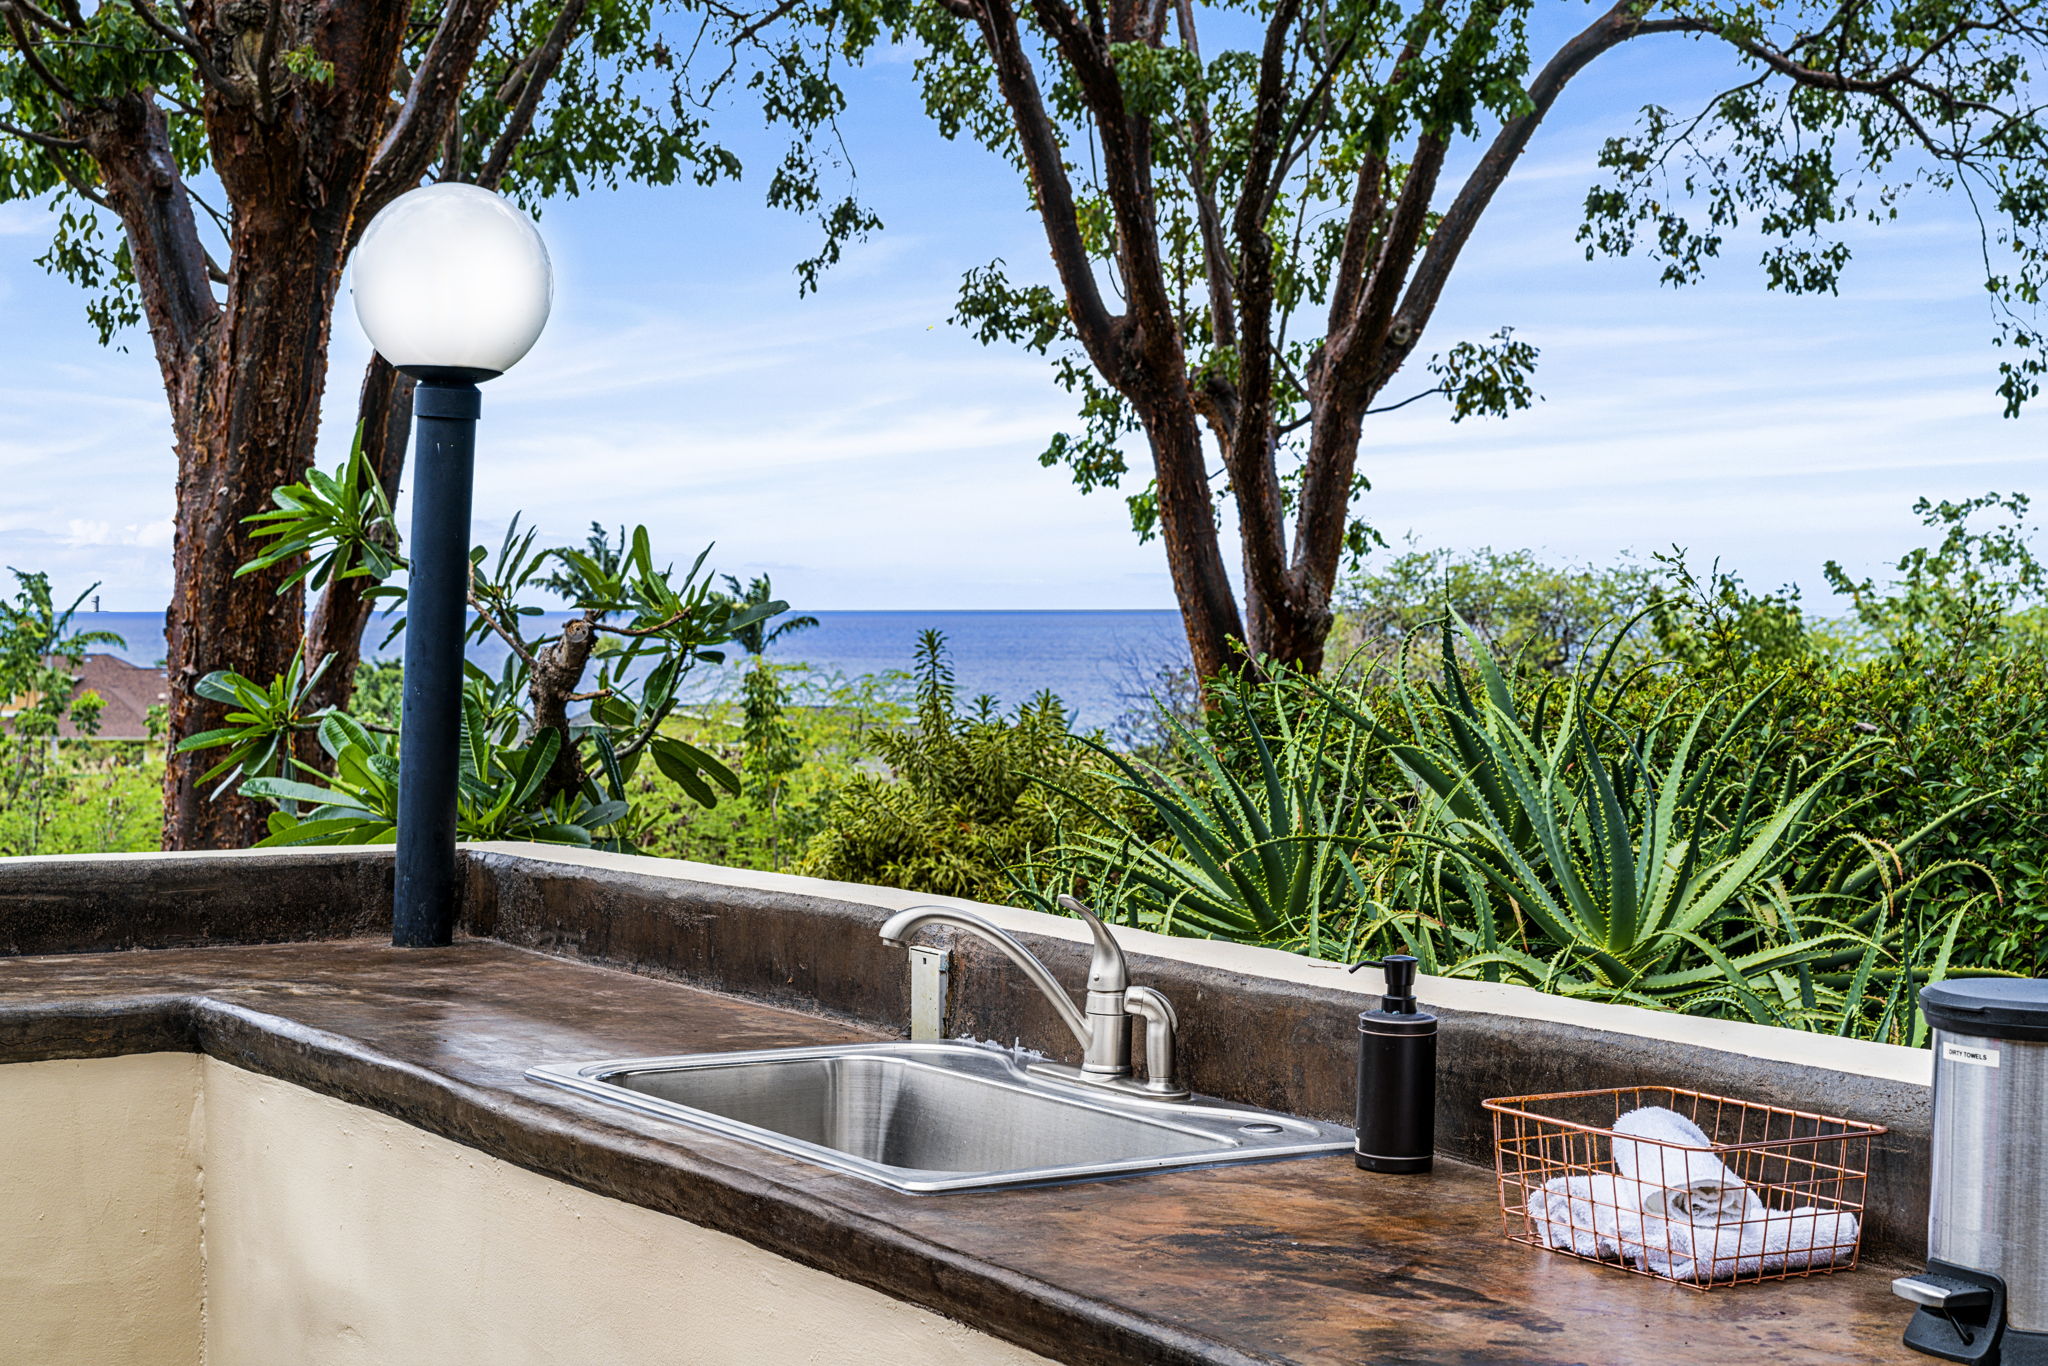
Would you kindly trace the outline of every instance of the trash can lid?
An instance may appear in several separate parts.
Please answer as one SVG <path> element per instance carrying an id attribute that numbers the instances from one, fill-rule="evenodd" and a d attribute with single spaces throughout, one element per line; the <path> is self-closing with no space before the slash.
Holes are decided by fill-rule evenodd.
<path id="1" fill-rule="evenodd" d="M 2048 1043 L 2048 980 L 2011 978 L 1970 978 L 1949 980 L 1924 988 L 1919 997 L 1928 1022 L 1940 1029 L 1984 1037 Z"/>

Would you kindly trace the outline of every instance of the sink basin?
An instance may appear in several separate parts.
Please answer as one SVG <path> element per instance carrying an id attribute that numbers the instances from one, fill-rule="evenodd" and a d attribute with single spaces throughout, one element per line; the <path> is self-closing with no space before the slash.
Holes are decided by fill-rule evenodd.
<path id="1" fill-rule="evenodd" d="M 921 1193 L 1046 1183 L 1174 1168 L 1349 1151 L 1354 1141 L 1349 1129 L 1272 1112 L 1203 1101 L 1159 1101 L 1028 1073 L 1028 1059 L 997 1049 L 965 1043 L 913 1042 L 799 1048 L 543 1065 L 526 1075 L 607 1102 L 745 1140 L 903 1191 Z"/>

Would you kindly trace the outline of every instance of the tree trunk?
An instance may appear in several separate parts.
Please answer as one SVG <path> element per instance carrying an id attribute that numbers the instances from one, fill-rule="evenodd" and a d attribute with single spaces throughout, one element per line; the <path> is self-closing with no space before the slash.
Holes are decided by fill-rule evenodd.
<path id="1" fill-rule="evenodd" d="M 536 739 L 543 730 L 554 730 L 561 740 L 543 790 L 548 797 L 579 791 L 587 777 L 571 734 L 568 706 L 576 691 L 597 640 L 594 611 L 566 622 L 560 636 L 540 651 L 532 666 L 529 688 L 533 733 Z"/>
<path id="2" fill-rule="evenodd" d="M 1335 618 L 1329 606 L 1329 593 L 1326 588 L 1321 594 L 1321 610 L 1305 609 L 1297 602 L 1284 603 L 1276 610 L 1263 610 L 1255 619 L 1246 644 L 1252 654 L 1307 673 L 1319 673 L 1324 663 L 1324 647 Z"/>
<path id="3" fill-rule="evenodd" d="M 301 480 L 311 466 L 327 366 L 332 311 L 362 194 L 389 124 L 391 80 L 410 7 L 381 0 L 339 8 L 295 5 L 276 11 L 195 3 L 191 17 L 201 45 L 245 59 L 278 41 L 308 41 L 333 63 L 333 76 L 322 82 L 270 80 L 257 56 L 254 75 L 208 83 L 204 107 L 213 167 L 235 214 L 224 297 L 216 303 L 209 285 L 195 299 L 187 281 L 192 258 L 205 259 L 197 235 L 179 224 L 153 237 L 159 224 L 113 197 L 124 219 L 172 408 L 179 460 L 173 595 L 168 614 L 168 732 L 173 742 L 223 724 L 224 709 L 193 692 L 200 677 L 224 668 L 266 684 L 287 670 L 305 638 L 304 592 L 278 590 L 287 566 L 237 579 L 236 570 L 260 551 L 243 519 L 268 509 L 275 486 Z M 266 833 L 263 807 L 227 794 L 216 800 L 196 780 L 219 756 L 205 751 L 172 756 L 165 775 L 165 849 L 244 847 Z M 138 156 L 132 138 L 95 153 L 103 168 L 148 188 L 166 182 L 183 198 L 169 156 Z M 210 314 L 194 326 L 176 326 L 180 310 Z M 137 101 L 160 126 L 163 116 L 149 99 Z"/>
<path id="4" fill-rule="evenodd" d="M 313 456 L 335 296 L 352 236 L 382 207 L 419 184 L 441 150 L 500 0 L 446 0 L 413 71 L 401 73 L 399 56 L 417 7 L 406 0 L 188 0 L 169 23 L 156 7 L 137 0 L 123 11 L 157 37 L 161 54 L 188 64 L 177 82 L 205 124 L 204 153 L 227 206 L 216 217 L 230 241 L 225 271 L 208 254 L 185 182 L 196 148 L 174 144 L 157 91 L 146 86 L 99 94 L 100 76 L 82 92 L 38 55 L 74 43 L 98 49 L 81 5 L 8 7 L 6 30 L 23 63 L 11 74 L 37 82 L 56 128 L 15 132 L 51 154 L 54 168 L 78 195 L 121 218 L 126 256 L 167 391 L 179 463 L 173 594 L 168 610 L 169 736 L 174 744 L 222 724 L 224 709 L 194 691 L 205 674 L 226 669 L 265 684 L 288 669 L 307 632 L 302 590 L 279 591 L 288 567 L 238 579 L 235 572 L 259 553 L 245 519 L 268 509 L 274 487 L 303 479 Z M 165 776 L 164 846 L 171 849 L 245 846 L 265 833 L 259 808 L 231 797 L 215 803 L 197 781 L 218 753 L 173 754 Z M 323 603 L 307 666 L 335 655 L 314 705 L 349 690 L 364 610 L 353 581 Z M 371 439 L 380 475 L 394 486 L 404 450 L 405 400 L 394 377 L 372 370 L 370 400 L 382 423 Z M 494 162 L 501 173 L 585 6 L 567 5 Z M 97 175 L 80 176 L 65 159 L 80 151 Z"/>
<path id="5" fill-rule="evenodd" d="M 1245 635 L 1233 590 L 1225 570 L 1207 478 L 1199 421 L 1183 387 L 1182 400 L 1148 405 L 1144 420 L 1154 459 L 1161 534 L 1195 669 L 1204 680 L 1242 667 L 1246 661 L 1232 643 Z"/>
<path id="6" fill-rule="evenodd" d="M 346 218 L 329 214 L 325 224 L 286 213 L 270 224 L 244 223 L 214 353 L 189 405 L 174 414 L 180 464 L 174 557 L 174 591 L 168 618 L 169 734 L 179 738 L 223 724 L 224 707 L 199 697 L 192 688 L 208 671 L 227 669 L 263 683 L 289 670 L 304 630 L 304 595 L 298 587 L 278 592 L 289 565 L 237 579 L 235 571 L 262 551 L 243 519 L 269 509 L 274 487 L 302 479 L 312 462 L 325 377 L 331 307 L 340 279 Z M 263 806 L 231 795 L 216 800 L 196 779 L 217 758 L 201 753 L 174 757 L 166 772 L 164 842 L 166 849 L 246 847 L 265 834 Z"/>

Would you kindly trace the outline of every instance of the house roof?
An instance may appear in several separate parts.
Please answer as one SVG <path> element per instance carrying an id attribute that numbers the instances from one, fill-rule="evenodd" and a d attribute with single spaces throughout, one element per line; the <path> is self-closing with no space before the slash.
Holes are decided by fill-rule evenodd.
<path id="1" fill-rule="evenodd" d="M 150 707 L 168 701 L 167 673 L 163 668 L 137 666 L 117 656 L 106 654 L 87 654 L 80 665 L 73 697 L 90 690 L 104 701 L 100 726 L 92 738 L 107 740 L 143 740 L 149 738 L 148 713 Z M 34 699 L 20 698 L 0 703 L 0 719 Z M 77 738 L 80 732 L 68 718 L 60 724 L 60 737 Z"/>

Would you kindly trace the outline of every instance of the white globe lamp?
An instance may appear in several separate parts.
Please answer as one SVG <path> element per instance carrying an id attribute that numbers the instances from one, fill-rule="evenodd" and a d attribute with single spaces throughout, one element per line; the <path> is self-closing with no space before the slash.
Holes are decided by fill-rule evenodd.
<path id="1" fill-rule="evenodd" d="M 426 186 L 399 197 L 374 217 L 353 253 L 351 289 L 359 321 L 378 353 L 397 369 L 421 379 L 475 382 L 505 373 L 529 351 L 545 326 L 552 302 L 553 278 L 547 250 L 532 220 L 508 200 L 473 185 L 451 182 Z"/>
<path id="2" fill-rule="evenodd" d="M 503 198 L 468 183 L 440 183 L 410 191 L 381 210 L 364 231 L 351 260 L 351 288 L 359 321 L 381 357 L 418 381 L 412 398 L 417 430 L 411 473 L 413 499 L 406 609 L 392 943 L 407 947 L 445 946 L 452 938 L 459 889 L 456 860 L 463 653 L 469 568 L 469 532 L 480 381 L 502 375 L 529 352 L 546 323 L 552 301 L 552 271 L 544 243 L 530 218 Z"/>

